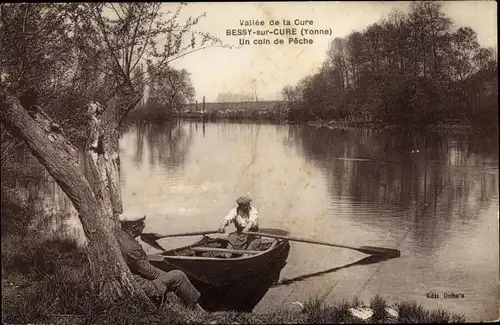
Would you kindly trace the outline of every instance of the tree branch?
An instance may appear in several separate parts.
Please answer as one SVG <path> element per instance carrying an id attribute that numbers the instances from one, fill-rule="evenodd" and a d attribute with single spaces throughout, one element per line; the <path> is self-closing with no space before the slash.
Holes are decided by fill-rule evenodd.
<path id="1" fill-rule="evenodd" d="M 120 16 L 115 7 L 113 3 L 110 4 L 110 5 L 112 9 L 113 9 L 117 16 L 120 20 L 122 22 L 123 22 L 123 18 Z M 105 6 L 107 5 L 105 4 L 104 4 Z"/>
<path id="2" fill-rule="evenodd" d="M 23 139 L 34 155 L 47 170 L 61 188 L 72 202 L 79 213 L 83 216 L 82 221 L 85 227 L 86 235 L 96 227 L 94 219 L 100 215 L 96 199 L 88 182 L 83 173 L 78 167 L 78 152 L 70 143 L 61 132 L 54 128 L 54 124 L 50 118 L 41 110 L 36 111 L 30 116 L 26 110 L 22 107 L 17 98 L 7 95 L 0 99 L 1 115 L 1 119 L 8 131 L 14 136 Z"/>
<path id="3" fill-rule="evenodd" d="M 33 39 L 36 39 L 42 31 L 44 31 L 46 27 L 50 24 L 53 24 L 54 22 L 62 12 L 62 14 L 66 13 L 67 8 L 65 7 L 69 7 L 70 4 L 67 3 L 62 5 L 62 6 L 52 19 L 46 19 L 46 20 L 45 24 L 41 26 L 38 30 L 34 32 L 33 37 Z M 57 5 L 61 5 L 62 4 L 55 4 Z"/>
<path id="4" fill-rule="evenodd" d="M 115 104 L 109 105 L 102 115 L 101 122 L 102 125 L 106 125 L 106 130 L 109 135 L 117 129 L 123 119 L 127 114 L 131 110 L 135 107 L 142 97 L 143 96 L 133 89 L 129 85 L 125 84 L 120 87 L 117 91 L 117 100 Z"/>
<path id="5" fill-rule="evenodd" d="M 140 54 L 139 53 L 136 61 L 130 70 L 132 72 L 140 61 L 148 45 L 147 45 L 151 36 L 152 26 L 153 23 L 157 16 L 159 11 L 159 6 L 156 11 L 154 13 L 147 31 L 146 36 L 142 50 Z M 132 60 L 132 57 L 129 58 Z"/>
<path id="6" fill-rule="evenodd" d="M 102 198 L 97 198 L 78 163 L 78 153 L 65 137 L 60 129 L 55 128 L 53 122 L 40 108 L 30 114 L 21 106 L 18 99 L 12 96 L 1 93 L 0 98 L 0 117 L 7 130 L 13 135 L 23 140 L 35 156 L 68 197 L 79 214 L 85 235 L 88 240 L 86 251 L 90 267 L 92 282 L 92 289 L 97 290 L 99 303 L 107 307 L 114 301 L 128 297 L 136 296 L 148 301 L 144 293 L 133 279 L 132 275 L 121 255 L 117 240 L 114 235 L 116 230 L 115 221 L 111 209 Z M 101 155 L 98 160 L 107 159 Z M 101 178 L 101 182 L 106 180 Z"/>
<path id="7" fill-rule="evenodd" d="M 91 12 L 93 13 L 94 17 L 96 20 L 106 43 L 109 51 L 111 55 L 115 62 L 117 70 L 118 70 L 119 74 L 121 74 L 124 79 L 125 82 L 130 82 L 129 78 L 128 77 L 123 70 L 120 64 L 118 59 L 115 54 L 112 46 L 107 34 L 107 32 L 105 29 L 104 23 L 101 16 L 99 12 L 94 12 L 94 8 L 91 8 Z"/>
<path id="8" fill-rule="evenodd" d="M 137 23 L 134 30 L 133 35 L 130 41 L 130 51 L 126 61 L 126 72 L 129 76 L 132 70 L 131 68 L 131 63 L 133 55 L 134 48 L 136 43 L 136 39 L 138 30 L 142 22 L 142 17 L 144 10 L 144 6 L 141 6 L 141 10 L 137 19 Z M 150 29 L 153 21 L 154 21 L 154 17 L 151 21 L 150 27 Z"/>

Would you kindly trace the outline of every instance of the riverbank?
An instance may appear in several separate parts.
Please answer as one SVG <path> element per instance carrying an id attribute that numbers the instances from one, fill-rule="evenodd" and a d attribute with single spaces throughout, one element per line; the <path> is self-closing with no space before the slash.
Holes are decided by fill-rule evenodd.
<path id="1" fill-rule="evenodd" d="M 380 297 L 373 298 L 367 306 L 358 301 L 349 302 L 343 301 L 333 304 L 324 304 L 318 299 L 311 299 L 304 303 L 298 302 L 285 308 L 269 313 L 216 312 L 206 313 L 188 310 L 175 301 L 175 297 L 171 298 L 171 302 L 156 309 L 151 309 L 135 304 L 123 304 L 104 311 L 92 306 L 78 312 L 64 311 L 50 311 L 51 307 L 59 301 L 66 301 L 69 297 L 58 297 L 52 300 L 53 304 L 47 307 L 48 297 L 42 300 L 38 300 L 42 287 L 46 288 L 47 283 L 41 282 L 33 282 L 29 284 L 21 284 L 19 276 L 16 280 L 2 279 L 2 318 L 4 324 L 34 323 L 39 324 L 101 324 L 105 325 L 118 324 L 280 324 L 313 324 L 336 323 L 353 324 L 364 323 L 368 324 L 387 323 L 459 323 L 466 322 L 466 318 L 462 315 L 455 314 L 442 310 L 427 310 L 414 302 L 403 302 L 390 306 Z M 86 299 L 82 304 L 88 304 Z M 55 286 L 60 284 L 51 284 Z"/>
<path id="2" fill-rule="evenodd" d="M 397 131 L 415 130 L 420 131 L 445 132 L 454 132 L 467 133 L 471 132 L 485 134 L 493 134 L 498 132 L 498 123 L 494 126 L 480 126 L 468 123 L 458 122 L 442 122 L 430 124 L 389 124 L 380 122 L 360 121 L 311 120 L 299 121 L 285 119 L 279 116 L 269 117 L 262 116 L 257 118 L 245 116 L 222 117 L 212 116 L 196 116 L 180 115 L 180 116 L 164 118 L 154 117 L 136 117 L 128 119 L 127 122 L 142 121 L 152 123 L 166 123 L 176 121 L 187 121 L 205 123 L 244 123 L 267 124 L 305 125 L 309 127 L 318 129 L 322 128 L 333 129 L 367 129 Z"/>
<path id="3" fill-rule="evenodd" d="M 173 295 L 168 303 L 155 310 L 149 307 L 125 303 L 104 311 L 96 306 L 93 297 L 89 294 L 86 276 L 86 260 L 84 254 L 76 248 L 72 242 L 67 240 L 42 243 L 35 240 L 29 241 L 18 236 L 8 235 L 2 237 L 2 319 L 4 324 L 36 323 L 41 324 L 203 324 L 263 324 L 282 323 L 295 324 L 318 323 L 389 323 L 466 322 L 466 317 L 441 310 L 426 310 L 414 302 L 402 302 L 389 307 L 383 298 L 377 296 L 367 303 L 355 300 L 351 302 L 341 301 L 334 304 L 325 304 L 318 298 L 313 298 L 308 301 L 295 303 L 274 312 L 264 313 L 217 312 L 211 313 L 193 312 L 180 306 Z"/>
<path id="4" fill-rule="evenodd" d="M 497 132 L 498 128 L 491 126 L 479 126 L 467 123 L 456 123 L 458 122 L 446 123 L 443 122 L 430 124 L 390 124 L 379 122 L 355 121 L 336 121 L 332 120 L 330 121 L 310 121 L 303 123 L 308 126 L 317 128 L 340 129 L 351 128 L 349 129 L 365 128 L 381 130 L 416 130 L 423 131 L 446 132 L 481 132 L 488 133 Z"/>

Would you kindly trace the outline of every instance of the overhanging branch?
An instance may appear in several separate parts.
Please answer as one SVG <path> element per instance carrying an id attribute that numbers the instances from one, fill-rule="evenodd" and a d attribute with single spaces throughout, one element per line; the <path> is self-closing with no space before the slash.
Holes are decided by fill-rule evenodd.
<path id="1" fill-rule="evenodd" d="M 7 130 L 14 136 L 23 139 L 34 155 L 66 194 L 82 217 L 81 219 L 87 236 L 89 231 L 93 231 L 96 226 L 95 220 L 100 214 L 96 199 L 88 182 L 78 164 L 78 152 L 65 137 L 55 126 L 56 125 L 43 111 L 38 110 L 30 114 L 22 107 L 17 98 L 7 95 L 0 97 L 0 117 Z"/>
<path id="2" fill-rule="evenodd" d="M 112 104 L 107 105 L 107 107 L 103 113 L 101 119 L 101 125 L 105 125 L 107 130 L 110 134 L 116 130 L 119 126 L 121 122 L 128 112 L 134 108 L 139 102 L 142 97 L 143 96 L 133 89 L 130 85 L 124 84 L 116 92 L 116 102 Z"/>

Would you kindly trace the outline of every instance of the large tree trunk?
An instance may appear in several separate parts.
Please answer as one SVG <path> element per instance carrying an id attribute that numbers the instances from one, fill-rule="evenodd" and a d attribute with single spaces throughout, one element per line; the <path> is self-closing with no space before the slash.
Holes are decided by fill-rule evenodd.
<path id="1" fill-rule="evenodd" d="M 3 94 L 0 97 L 1 119 L 7 129 L 13 136 L 24 140 L 34 155 L 58 184 L 71 201 L 78 212 L 88 243 L 86 247 L 94 288 L 99 296 L 99 303 L 108 305 L 116 301 L 131 298 L 147 298 L 134 279 L 122 257 L 115 235 L 118 228 L 117 214 L 121 212 L 121 201 L 119 188 L 117 130 L 122 118 L 140 99 L 140 95 L 130 92 L 127 96 L 121 96 L 117 103 L 106 110 L 100 115 L 98 109 L 91 118 L 92 136 L 86 147 L 87 163 L 93 177 L 87 178 L 79 166 L 77 149 L 67 140 L 62 131 L 39 107 L 34 111 L 29 113 L 22 107 L 17 98 Z M 92 112 L 92 105 L 88 106 Z"/>

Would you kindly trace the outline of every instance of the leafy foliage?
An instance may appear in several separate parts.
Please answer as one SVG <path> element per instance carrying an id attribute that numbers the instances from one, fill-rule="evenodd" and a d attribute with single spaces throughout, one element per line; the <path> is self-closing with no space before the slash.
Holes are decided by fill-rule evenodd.
<path id="1" fill-rule="evenodd" d="M 9 107 L 6 99 L 12 96 L 19 99 L 22 107 L 30 112 L 47 112 L 54 122 L 50 124 L 51 130 L 71 140 L 76 147 L 89 140 L 88 135 L 98 129 L 102 139 L 109 145 L 107 154 L 117 153 L 117 146 L 113 147 L 117 128 L 125 115 L 135 106 L 139 98 L 138 93 L 143 93 L 157 73 L 163 73 L 162 77 L 183 82 L 188 80 L 186 73 L 181 71 L 181 77 L 175 78 L 179 73 L 168 68 L 169 63 L 193 52 L 212 46 L 225 46 L 219 39 L 209 34 L 192 30 L 202 16 L 182 19 L 180 14 L 187 4 L 179 4 L 174 11 L 166 11 L 163 3 L 76 3 L 60 4 L 17 3 L 0 5 L 0 49 L 1 53 L 0 72 L 0 105 L 2 109 Z M 31 172 L 24 161 L 11 154 L 16 145 L 10 137 L 2 137 L 2 156 L 11 159 L 10 166 L 17 164 L 16 168 L 27 174 Z M 2 114 L 3 125 L 11 132 L 22 129 L 14 114 Z M 92 101 L 100 102 L 102 118 L 87 115 L 87 104 Z M 108 282 L 113 276 L 106 277 L 94 272 L 93 268 L 94 282 Z M 2 193 L 8 193 L 11 189 L 2 181 Z M 17 213 L 24 208 L 10 204 L 11 210 Z M 115 287 L 100 286 L 112 293 Z M 95 240 L 90 246 L 95 247 L 103 244 Z M 33 183 L 42 183 L 41 177 L 35 177 Z M 113 183 L 109 180 L 104 186 L 112 189 Z M 12 217 L 3 215 L 6 210 L 2 209 L 2 219 Z M 2 159 L 2 172 L 7 168 Z M 36 146 L 30 141 L 28 146 L 32 149 Z M 184 87 L 187 92 L 192 91 L 192 87 Z M 49 165 L 42 162 L 41 170 Z M 17 181 L 12 188 L 20 187 Z M 78 186 L 73 183 L 65 188 Z M 101 266 L 98 262 L 89 264 Z M 91 213 L 96 217 L 106 217 Z M 42 135 L 36 134 L 39 140 Z"/>
<path id="2" fill-rule="evenodd" d="M 441 2 L 412 2 L 408 14 L 396 10 L 380 21 L 369 26 L 362 32 L 355 31 L 345 38 L 335 38 L 330 44 L 326 58 L 319 72 L 302 80 L 294 87 L 288 85 L 283 90 L 283 96 L 289 103 L 290 110 L 289 119 L 301 120 L 322 119 L 380 122 L 400 124 L 429 123 L 439 123 L 451 119 L 459 119 L 465 122 L 487 123 L 498 110 L 494 100 L 498 93 L 489 91 L 496 83 L 497 62 L 493 49 L 480 48 L 475 30 L 464 26 L 452 32 L 452 20 L 443 13 Z M 476 85 L 466 81 L 475 79 Z M 488 100 L 483 100 L 485 92 Z"/>
<path id="3" fill-rule="evenodd" d="M 193 29 L 204 16 L 188 17 L 183 21 L 180 17 L 187 4 L 180 4 L 173 10 L 167 10 L 169 6 L 162 3 L 95 3 L 39 4 L 30 3 L 26 4 L 3 4 L 1 8 L 1 47 L 2 61 L 0 66 L 1 88 L 22 99 L 21 103 L 27 106 L 40 105 L 67 130 L 75 131 L 75 138 L 85 134 L 80 129 L 85 128 L 83 108 L 89 101 L 98 101 L 105 104 L 126 84 L 142 94 L 153 81 L 162 82 L 162 78 L 174 85 L 171 89 L 184 92 L 183 96 L 175 96 L 174 102 L 165 102 L 170 106 L 191 98 L 193 91 L 187 71 L 177 71 L 169 67 L 170 63 L 194 52 L 213 46 L 227 47 L 218 37 Z"/>
<path id="4" fill-rule="evenodd" d="M 168 67 L 159 71 L 158 69 L 151 73 L 149 93 L 147 104 L 150 109 L 158 111 L 166 110 L 173 112 L 182 110 L 183 105 L 194 100 L 195 91 L 190 79 L 190 74 L 184 69 L 178 70 Z"/>

